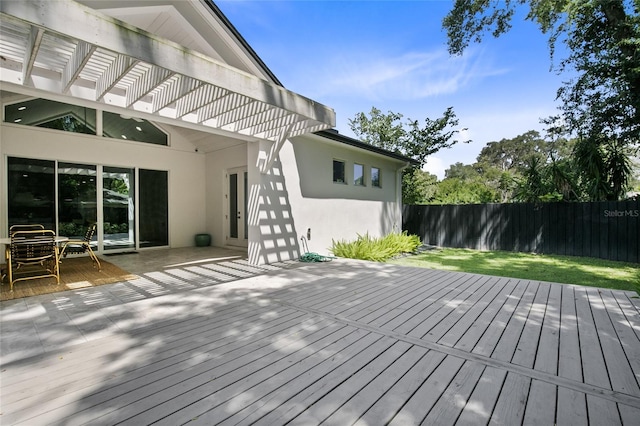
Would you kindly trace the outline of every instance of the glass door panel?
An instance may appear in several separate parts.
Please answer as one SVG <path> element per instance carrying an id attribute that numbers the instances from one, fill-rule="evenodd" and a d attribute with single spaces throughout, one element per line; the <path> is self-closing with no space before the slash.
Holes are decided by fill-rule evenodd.
<path id="1" fill-rule="evenodd" d="M 169 244 L 168 239 L 168 173 L 164 171 L 149 170 L 139 169 L 139 225 L 140 247 L 147 247 L 166 246 Z"/>
<path id="2" fill-rule="evenodd" d="M 74 239 L 82 239 L 90 225 L 97 222 L 97 174 L 95 165 L 85 165 L 60 162 L 58 166 L 58 233 L 63 236 L 67 236 Z M 93 238 L 97 239 L 97 235 Z"/>
<path id="3" fill-rule="evenodd" d="M 19 224 L 42 224 L 46 229 L 55 230 L 55 162 L 51 161 L 9 157 L 8 162 L 8 226 Z"/>
<path id="4" fill-rule="evenodd" d="M 126 168 L 104 167 L 102 179 L 103 181 L 103 246 L 104 250 L 117 250 L 135 248 L 135 196 L 134 192 L 135 184 L 134 180 L 135 178 L 134 169 Z"/>
<path id="5" fill-rule="evenodd" d="M 248 240 L 248 224 L 246 216 L 248 200 L 245 195 L 247 191 L 247 173 L 246 168 L 236 168 L 228 171 L 228 221 L 228 244 L 238 246 L 246 247 Z"/>

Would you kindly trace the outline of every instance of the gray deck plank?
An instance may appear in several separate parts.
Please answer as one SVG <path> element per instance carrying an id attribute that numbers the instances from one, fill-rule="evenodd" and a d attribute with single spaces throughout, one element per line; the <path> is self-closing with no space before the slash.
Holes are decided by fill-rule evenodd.
<path id="1" fill-rule="evenodd" d="M 616 403 L 611 401 L 596 397 L 591 395 L 587 395 L 587 402 L 589 421 L 591 425 L 602 425 L 613 426 L 622 424 L 618 408 Z"/>
<path id="2" fill-rule="evenodd" d="M 396 342 L 386 350 L 331 391 L 293 419 L 287 424 L 294 425 L 319 424 L 323 422 L 331 415 L 347 402 L 353 395 L 361 390 L 369 384 L 380 374 L 390 366 L 400 357 L 407 352 L 411 345 L 404 342 Z"/>
<path id="3" fill-rule="evenodd" d="M 640 341 L 640 296 L 637 294 L 631 294 L 631 292 L 623 293 L 619 292 L 614 293 L 614 297 L 639 341 Z"/>
<path id="4" fill-rule="evenodd" d="M 491 367 L 486 367 L 456 422 L 457 426 L 474 426 L 488 423 L 502 388 L 507 372 L 503 370 Z"/>
<path id="5" fill-rule="evenodd" d="M 472 281 L 472 285 L 460 293 L 454 298 L 450 298 L 444 303 L 440 303 L 436 310 L 432 313 L 424 318 L 421 322 L 415 325 L 412 329 L 404 332 L 410 336 L 420 338 L 427 338 L 427 333 L 452 313 L 455 315 L 456 309 L 460 307 L 467 307 L 471 306 L 473 302 L 484 295 L 488 290 L 492 288 L 492 283 L 493 277 L 481 276 L 471 276 L 469 281 Z"/>
<path id="6" fill-rule="evenodd" d="M 578 331 L 580 338 L 580 345 L 583 375 L 585 383 L 596 385 L 607 389 L 611 389 L 611 385 L 597 331 L 587 293 L 584 288 L 575 288 L 576 311 L 578 324 Z"/>
<path id="7" fill-rule="evenodd" d="M 558 369 L 560 326 L 562 295 L 562 286 L 558 284 L 551 284 L 545 310 L 539 341 L 538 348 L 535 357 L 534 369 L 553 374 L 557 374 Z"/>
<path id="8" fill-rule="evenodd" d="M 635 375 L 627 358 L 616 331 L 607 312 L 601 297 L 601 293 L 607 291 L 594 288 L 588 288 L 587 292 L 597 330 L 611 383 L 612 389 L 618 391 L 629 394 L 636 395 L 640 394 L 640 389 Z"/>
<path id="9" fill-rule="evenodd" d="M 462 316 L 437 342 L 440 344 L 451 347 L 455 347 L 462 350 L 470 348 L 464 342 L 458 347 L 458 342 L 473 329 L 477 339 L 479 338 L 491 321 L 486 318 L 493 318 L 504 303 L 508 295 L 512 292 L 515 287 L 515 280 L 503 278 L 499 280 L 500 284 L 495 285 L 496 293 L 490 298 L 484 298 L 477 303 Z M 481 332 L 477 327 L 482 325 Z"/>
<path id="10" fill-rule="evenodd" d="M 320 328 L 315 326 L 303 327 L 297 330 L 294 335 L 287 330 L 285 336 L 278 336 L 269 344 L 255 350 L 244 350 L 234 356 L 227 355 L 222 360 L 210 359 L 195 366 L 182 365 L 170 376 L 165 376 L 141 386 L 136 382 L 136 389 L 122 395 L 119 388 L 110 388 L 111 398 L 101 401 L 86 412 L 67 420 L 79 424 L 97 420 L 102 423 L 114 424 L 124 421 L 134 424 L 147 424 L 158 420 L 163 416 L 171 413 L 180 400 L 187 405 L 197 398 L 202 387 L 221 389 L 253 373 L 279 361 L 301 344 L 291 337 L 316 341 L 343 328 L 335 323 Z"/>
<path id="11" fill-rule="evenodd" d="M 453 285 L 457 282 L 463 279 L 463 275 L 445 275 L 440 278 L 435 286 L 431 286 L 424 292 L 414 299 L 407 300 L 405 304 L 394 308 L 383 315 L 367 323 L 373 326 L 380 327 L 390 330 L 394 329 L 414 316 L 424 308 L 435 301 L 442 295 L 446 294 L 451 291 Z"/>
<path id="12" fill-rule="evenodd" d="M 407 334 L 436 312 L 443 306 L 459 297 L 464 297 L 472 291 L 473 285 L 478 278 L 470 275 L 460 274 L 456 277 L 453 277 L 446 287 L 412 307 L 389 323 L 384 325 L 384 328 L 391 329 L 396 332 L 403 334 Z"/>
<path id="13" fill-rule="evenodd" d="M 493 326 L 496 328 L 499 326 L 505 327 L 512 313 L 527 287 L 526 284 L 521 286 L 519 280 L 512 279 L 509 286 L 504 288 L 502 295 L 494 300 L 473 323 L 455 343 L 454 348 L 470 352 L 475 347 L 487 331 Z M 450 346 L 450 340 L 445 336 L 439 343 Z"/>
<path id="14" fill-rule="evenodd" d="M 435 326 L 430 329 L 423 337 L 431 341 L 439 341 L 445 336 L 454 339 L 458 336 L 463 334 L 473 322 L 484 310 L 503 290 L 509 279 L 491 279 L 484 285 L 475 292 L 474 296 L 469 298 L 458 306 Z M 487 291 L 483 293 L 485 287 Z"/>
<path id="15" fill-rule="evenodd" d="M 429 351 L 388 391 L 369 408 L 357 421 L 353 426 L 365 426 L 377 424 L 387 424 L 403 406 L 406 402 L 433 372 L 436 369 L 441 365 L 445 358 L 444 354 L 434 351 Z"/>
<path id="16" fill-rule="evenodd" d="M 382 337 L 324 377 L 302 391 L 289 400 L 286 405 L 282 405 L 277 408 L 258 420 L 255 424 L 259 425 L 264 424 L 285 424 L 296 417 L 320 399 L 337 387 L 351 376 L 354 371 L 358 371 L 395 343 L 394 340 L 386 337 Z"/>
<path id="17" fill-rule="evenodd" d="M 248 358 L 247 362 L 252 361 L 252 357 L 271 352 L 272 335 L 287 339 L 289 335 L 294 336 L 306 327 L 312 327 L 319 320 L 308 318 L 308 324 L 300 323 L 306 316 L 293 317 L 269 329 L 261 335 L 261 339 L 249 339 L 230 346 L 228 352 L 216 353 L 204 358 L 198 351 L 190 356 L 195 359 L 195 363 L 188 360 L 169 365 L 149 373 L 143 369 L 136 372 L 140 376 L 128 375 L 122 378 L 105 379 L 104 375 L 98 375 L 104 382 L 98 391 L 93 390 L 90 394 L 80 391 L 63 393 L 59 395 L 51 395 L 46 400 L 34 394 L 33 398 L 43 401 L 38 404 L 28 404 L 29 401 L 21 400 L 16 408 L 11 410 L 11 414 L 3 416 L 3 421 L 12 422 L 14 417 L 18 420 L 26 420 L 41 414 L 62 418 L 70 415 L 79 417 L 99 415 L 95 405 L 109 406 L 111 411 L 135 402 L 132 392 L 137 392 L 142 397 L 164 389 L 163 386 L 170 386 L 189 373 L 195 378 L 207 370 L 211 374 L 216 371 L 228 372 Z M 81 399 L 84 410 L 67 405 Z M 82 381 L 81 377 L 73 380 Z"/>
<path id="18" fill-rule="evenodd" d="M 489 424 L 502 425 L 510 425 L 521 424 L 523 419 L 529 392 L 531 379 L 514 373 L 508 373 L 490 420 Z"/>
<path id="19" fill-rule="evenodd" d="M 243 404 L 248 403 L 247 399 L 254 398 L 252 388 L 262 384 L 262 391 L 268 390 L 277 385 L 277 381 L 272 383 L 272 377 L 280 377 L 280 380 L 287 380 L 296 377 L 307 369 L 320 362 L 318 354 L 327 351 L 327 355 L 333 356 L 339 347 L 332 349 L 332 345 L 353 332 L 353 328 L 343 327 L 329 333 L 315 333 L 314 338 L 306 337 L 305 342 L 306 346 L 296 344 L 281 348 L 279 353 L 267 360 L 261 358 L 257 366 L 249 368 L 245 366 L 234 381 L 225 386 L 217 383 L 217 378 L 196 388 L 192 388 L 167 402 L 160 407 L 154 408 L 153 413 L 142 413 L 126 420 L 135 423 L 145 423 L 156 422 L 168 425 L 182 424 L 196 418 L 200 424 L 212 424 L 217 423 L 234 414 L 233 409 L 239 411 Z M 235 397 L 240 398 L 241 404 L 229 402 Z"/>
<path id="20" fill-rule="evenodd" d="M 557 391 L 557 396 L 556 419 L 558 425 L 585 425 L 589 424 L 587 411 L 586 398 L 585 394 L 574 390 L 561 387 L 559 387 Z"/>
<path id="21" fill-rule="evenodd" d="M 451 425 L 455 424 L 458 417 L 465 406 L 485 369 L 484 365 L 468 361 L 466 361 L 448 387 L 429 412 L 422 422 L 423 424 L 432 425 Z"/>
<path id="22" fill-rule="evenodd" d="M 573 286 L 562 286 L 562 296 L 560 322 L 560 333 L 559 350 L 561 355 L 558 360 L 558 375 L 567 378 L 581 382 L 583 381 L 582 364 L 580 349 L 580 339 L 578 333 L 578 327 L 576 307 L 576 298 Z"/>
<path id="23" fill-rule="evenodd" d="M 369 300 L 365 303 L 359 304 L 340 311 L 327 311 L 355 320 L 367 323 L 391 310 L 396 306 L 400 306 L 407 301 L 439 285 L 437 279 L 431 282 L 425 281 L 424 275 L 420 274 L 416 274 L 411 276 L 405 281 L 398 283 L 384 292 Z M 439 276 L 434 274 L 435 277 Z"/>
<path id="24" fill-rule="evenodd" d="M 530 425 L 551 425 L 556 424 L 556 396 L 557 388 L 555 385 L 537 380 L 532 380 L 530 388 L 523 420 L 523 424 Z"/>
<path id="25" fill-rule="evenodd" d="M 511 362 L 515 364 L 531 368 L 534 366 L 544 318 L 549 294 L 550 286 L 548 283 L 541 283 L 539 287 L 519 338 Z"/>
<path id="26" fill-rule="evenodd" d="M 635 378 L 637 383 L 640 383 L 640 345 L 636 344 L 635 335 L 627 318 L 622 311 L 621 307 L 617 304 L 611 291 L 601 291 L 600 294 L 603 306 L 604 306 L 617 336 L 616 340 L 621 346 L 632 370 L 632 374 Z"/>
<path id="27" fill-rule="evenodd" d="M 106 338 L 83 346 L 82 350 L 70 350 L 59 357 L 55 363 L 50 362 L 38 363 L 38 368 L 33 368 L 33 364 L 10 371 L 11 375 L 3 376 L 0 394 L 3 398 L 7 398 L 9 394 L 27 390 L 32 393 L 34 388 L 40 391 L 46 391 L 48 386 L 53 386 L 55 382 L 71 375 L 81 375 L 94 368 L 109 368 L 113 363 L 113 357 L 121 356 L 124 351 L 135 351 L 144 344 L 145 334 L 137 332 L 132 334 L 135 340 L 130 341 L 118 336 Z M 276 320 L 265 315 L 272 311 L 266 308 L 258 309 L 248 307 L 241 310 L 233 309 L 217 317 L 219 320 L 213 325 L 206 319 L 195 321 L 185 321 L 165 327 L 154 328 L 153 333 L 160 331 L 169 334 L 175 334 L 177 338 L 163 346 L 162 350 L 167 353 L 176 347 L 181 353 L 216 341 L 220 334 L 225 333 L 229 325 L 234 325 L 242 332 L 250 335 L 255 326 L 252 322 L 258 319 L 261 324 Z M 299 315 L 299 311 L 289 310 L 290 315 Z M 43 375 L 44 368 L 48 374 Z M 98 348 L 102 350 L 92 350 Z M 62 358 L 65 362 L 61 363 Z"/>
<path id="28" fill-rule="evenodd" d="M 330 376 L 336 378 L 341 376 L 342 371 L 334 372 L 340 368 L 345 369 L 343 365 L 353 359 L 380 339 L 380 336 L 358 329 L 356 333 L 348 336 L 349 340 L 342 350 L 335 356 L 327 357 L 320 363 L 305 373 L 288 381 L 285 386 L 261 396 L 259 400 L 244 407 L 227 420 L 229 424 L 240 424 L 244 425 L 253 424 L 268 415 L 275 416 L 276 409 L 284 410 L 294 397 L 298 397 L 302 392 L 313 393 L 312 387 L 327 385 L 325 377 Z"/>
<path id="29" fill-rule="evenodd" d="M 500 326 L 500 323 L 492 324 L 487 330 L 472 352 L 487 356 L 491 356 L 504 361 L 511 361 L 512 358 L 533 303 L 533 301 L 538 289 L 538 284 L 532 282 L 527 288 L 524 294 L 520 299 L 515 309 L 512 313 L 505 326 Z"/>
<path id="30" fill-rule="evenodd" d="M 635 407 L 631 407 L 627 405 L 622 404 L 618 404 L 618 407 L 623 425 L 627 425 L 632 426 L 640 424 L 640 408 Z"/>
<path id="31" fill-rule="evenodd" d="M 447 356 L 431 375 L 427 378 L 389 423 L 389 426 L 410 425 L 420 424 L 432 408 L 438 401 L 443 393 L 460 370 L 465 361 L 459 358 L 451 356 Z"/>
<path id="32" fill-rule="evenodd" d="M 398 358 L 393 364 L 357 393 L 323 422 L 324 424 L 340 426 L 353 424 L 390 390 L 414 365 L 424 356 L 427 350 L 413 346 Z"/>

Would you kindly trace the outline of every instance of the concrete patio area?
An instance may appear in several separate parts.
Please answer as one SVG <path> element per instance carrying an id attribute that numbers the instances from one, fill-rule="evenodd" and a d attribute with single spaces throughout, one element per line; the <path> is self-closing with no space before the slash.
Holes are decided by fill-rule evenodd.
<path id="1" fill-rule="evenodd" d="M 640 424 L 640 300 L 635 293 L 337 259 L 327 263 L 286 262 L 260 267 L 247 265 L 246 253 L 209 248 L 158 250 L 104 258 L 141 277 L 136 280 L 67 292 L 1 302 L 0 424 L 4 425 L 227 424 L 374 425 L 527 424 L 591 425 Z"/>

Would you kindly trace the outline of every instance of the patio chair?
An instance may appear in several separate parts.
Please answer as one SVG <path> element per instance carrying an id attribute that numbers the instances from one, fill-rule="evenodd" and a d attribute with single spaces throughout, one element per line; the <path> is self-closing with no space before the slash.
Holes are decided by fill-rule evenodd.
<path id="1" fill-rule="evenodd" d="M 56 284 L 60 283 L 58 259 L 58 249 L 55 240 L 55 233 L 50 230 L 16 230 L 11 235 L 11 242 L 8 255 L 7 264 L 11 293 L 15 282 L 46 277 L 52 277 L 56 278 Z"/>
<path id="2" fill-rule="evenodd" d="M 66 258 L 67 254 L 81 254 L 88 253 L 92 261 L 100 272 L 101 268 L 101 265 L 91 246 L 91 241 L 97 230 L 97 224 L 94 223 L 88 227 L 84 237 L 82 240 L 69 240 L 64 246 L 61 253 L 61 256 Z"/>
<path id="3" fill-rule="evenodd" d="M 45 229 L 43 225 L 39 224 L 18 224 L 16 225 L 12 225 L 9 230 L 9 236 L 11 236 L 14 232 L 19 231 L 41 230 Z M 5 249 L 5 264 L 8 268 L 8 263 L 10 248 L 9 244 Z M 2 271 L 2 275 L 1 279 L 3 283 L 7 275 L 8 269 L 7 269 Z"/>

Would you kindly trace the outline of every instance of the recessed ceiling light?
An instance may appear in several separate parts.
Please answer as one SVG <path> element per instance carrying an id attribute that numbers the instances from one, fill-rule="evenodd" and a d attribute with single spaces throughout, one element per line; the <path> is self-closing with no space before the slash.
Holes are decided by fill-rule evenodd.
<path id="1" fill-rule="evenodd" d="M 21 106 L 17 108 L 19 109 L 17 110 L 22 111 L 24 110 L 28 107 L 24 106 Z"/>
<path id="2" fill-rule="evenodd" d="M 142 131 L 142 128 L 140 126 L 136 126 L 136 130 L 141 131 Z"/>
<path id="3" fill-rule="evenodd" d="M 15 118 L 14 122 L 17 123 L 21 122 L 23 120 L 20 118 L 16 119 Z"/>
<path id="4" fill-rule="evenodd" d="M 126 135 L 122 135 L 120 136 L 124 139 L 127 139 Z"/>

